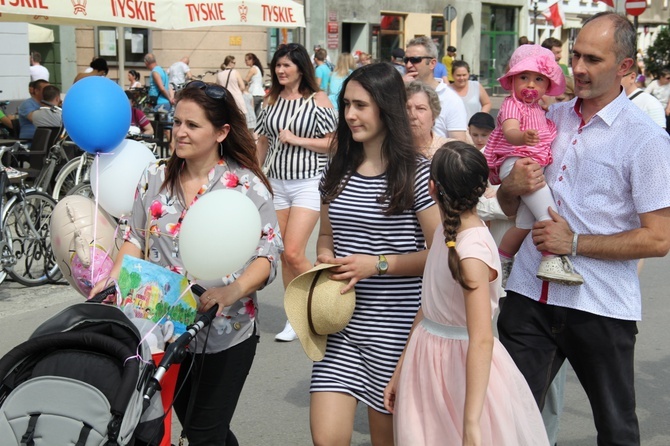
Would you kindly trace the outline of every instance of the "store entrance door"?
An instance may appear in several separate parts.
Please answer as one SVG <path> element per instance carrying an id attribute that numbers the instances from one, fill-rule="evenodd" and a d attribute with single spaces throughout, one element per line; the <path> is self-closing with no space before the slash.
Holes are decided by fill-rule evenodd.
<path id="1" fill-rule="evenodd" d="M 483 32 L 481 37 L 480 64 L 480 82 L 487 88 L 491 88 L 494 94 L 505 93 L 500 87 L 497 79 L 503 75 L 506 71 L 506 67 L 513 52 L 516 48 L 518 38 L 516 32 Z"/>

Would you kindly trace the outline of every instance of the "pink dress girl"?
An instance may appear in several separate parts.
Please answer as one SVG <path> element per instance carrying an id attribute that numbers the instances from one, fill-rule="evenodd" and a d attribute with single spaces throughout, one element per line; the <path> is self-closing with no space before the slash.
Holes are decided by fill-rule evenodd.
<path id="1" fill-rule="evenodd" d="M 507 177 L 518 159 L 529 157 L 545 168 L 552 162 L 551 144 L 556 136 L 556 125 L 546 117 L 545 112 L 539 103 L 543 95 L 558 96 L 564 92 L 566 84 L 565 77 L 552 52 L 538 45 L 522 45 L 512 54 L 509 71 L 499 79 L 501 86 L 512 93 L 504 100 L 497 118 L 497 127 L 491 134 L 485 153 L 490 172 L 489 180 L 493 184 L 500 184 L 502 180 Z M 502 265 L 504 283 L 511 268 L 514 256 L 535 221 L 552 220 L 547 208 L 557 209 L 549 186 L 545 184 L 543 188 L 521 197 L 521 203 L 517 212 L 516 227 L 509 230 L 502 239 L 499 248 Z M 583 278 L 575 272 L 569 259 L 565 256 L 557 256 L 548 252 L 543 252 L 543 258 L 536 276 L 543 280 L 569 285 L 579 285 L 583 283 Z"/>

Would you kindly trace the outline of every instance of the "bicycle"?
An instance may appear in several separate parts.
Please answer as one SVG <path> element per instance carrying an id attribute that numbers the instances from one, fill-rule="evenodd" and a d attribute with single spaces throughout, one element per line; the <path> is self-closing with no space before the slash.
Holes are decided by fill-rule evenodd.
<path id="1" fill-rule="evenodd" d="M 192 75 L 191 80 L 203 80 L 206 76 L 211 75 L 216 76 L 217 74 L 220 70 L 210 71 L 212 70 L 208 70 L 203 73 L 199 75 Z M 183 83 L 182 87 L 185 85 Z M 186 84 L 188 83 L 187 81 Z"/>
<path id="2" fill-rule="evenodd" d="M 85 151 L 80 155 L 69 160 L 61 169 L 56 176 L 52 193 L 52 197 L 57 201 L 64 196 L 68 195 L 70 190 L 81 184 L 90 183 L 90 177 L 94 156 Z"/>
<path id="3" fill-rule="evenodd" d="M 50 218 L 57 201 L 45 193 L 25 186 L 24 180 L 28 174 L 12 168 L 6 168 L 1 161 L 5 153 L 13 153 L 26 148 L 18 142 L 10 146 L 0 146 L 0 263 L 2 267 L 0 283 L 9 275 L 13 280 L 26 286 L 35 286 L 58 280 L 62 277 L 51 248 L 50 231 Z"/>
<path id="4" fill-rule="evenodd" d="M 59 183 L 59 174 L 70 162 L 77 158 L 71 158 L 65 150 L 68 147 L 77 147 L 75 143 L 67 139 L 67 135 L 64 131 L 57 141 L 50 147 L 41 170 L 33 183 L 33 187 L 37 190 L 47 193 L 51 193 L 52 197 L 58 200 L 59 196 L 63 196 L 74 184 L 64 184 L 65 179 L 61 178 Z"/>

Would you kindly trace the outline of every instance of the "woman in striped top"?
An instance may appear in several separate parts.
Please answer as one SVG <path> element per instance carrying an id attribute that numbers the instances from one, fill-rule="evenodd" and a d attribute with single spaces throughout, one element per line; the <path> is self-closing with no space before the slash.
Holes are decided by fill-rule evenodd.
<path id="1" fill-rule="evenodd" d="M 367 405 L 372 445 L 393 445 L 393 420 L 383 404 L 383 391 L 393 373 L 395 365 L 404 347 L 420 302 L 421 281 L 426 255 L 439 220 L 439 213 L 428 193 L 429 165 L 412 144 L 412 135 L 405 107 L 405 88 L 400 74 L 391 64 L 379 63 L 358 68 L 345 82 L 339 100 L 339 120 L 333 157 L 319 185 L 322 199 L 320 232 L 317 244 L 317 262 L 340 264 L 331 277 L 350 281 L 345 289 L 356 288 L 356 306 L 351 321 L 343 331 L 329 336 L 324 361 L 314 363 L 312 374 L 310 418 L 314 445 L 350 444 L 356 406 L 359 401 Z"/>
<path id="2" fill-rule="evenodd" d="M 281 45 L 274 55 L 270 65 L 272 80 L 272 86 L 258 120 L 255 132 L 259 135 L 258 142 L 259 159 L 264 165 L 274 191 L 274 203 L 285 248 L 282 258 L 282 276 L 285 287 L 298 275 L 310 269 L 312 265 L 305 253 L 308 240 L 319 218 L 320 210 L 318 184 L 323 168 L 326 164 L 330 135 L 336 129 L 337 116 L 326 94 L 319 91 L 310 57 L 305 48 L 298 44 Z M 291 341 L 297 338 L 288 321 L 284 330 L 274 339 L 282 341 Z"/>

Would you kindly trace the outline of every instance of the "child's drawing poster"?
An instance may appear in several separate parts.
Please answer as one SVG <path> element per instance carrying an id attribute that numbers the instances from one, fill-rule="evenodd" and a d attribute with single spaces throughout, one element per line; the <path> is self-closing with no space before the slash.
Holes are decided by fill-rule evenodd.
<path id="1" fill-rule="evenodd" d="M 124 256 L 118 282 L 122 298 L 121 308 L 130 303 L 134 310 L 135 317 L 148 319 L 154 322 L 171 320 L 174 325 L 174 335 L 178 336 L 186 331 L 186 327 L 195 321 L 197 310 L 197 303 L 190 289 L 184 293 L 189 284 L 186 278 L 163 267 L 131 256 Z"/>

